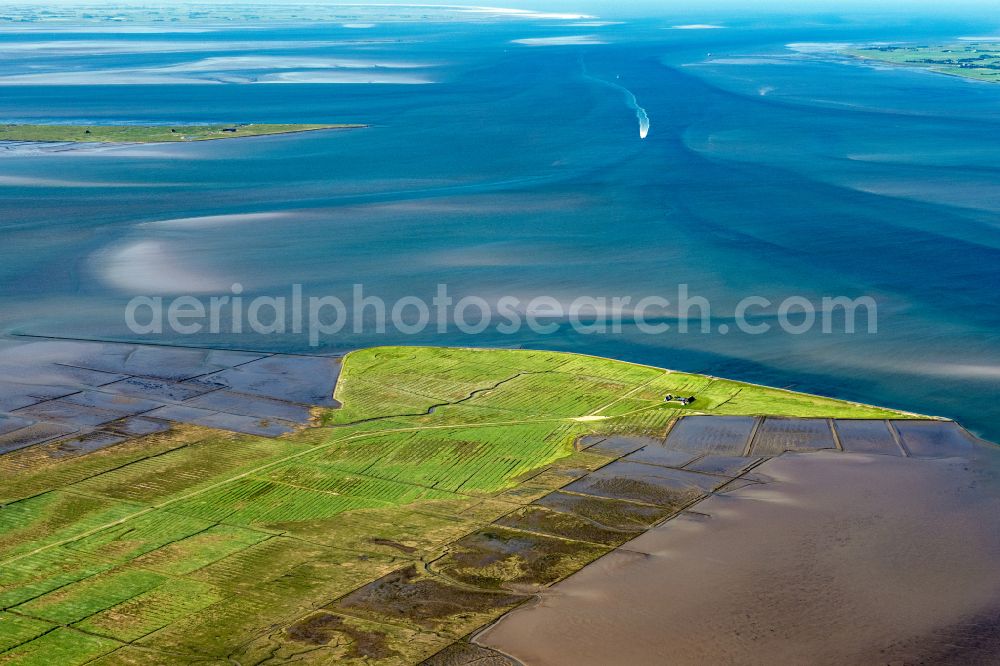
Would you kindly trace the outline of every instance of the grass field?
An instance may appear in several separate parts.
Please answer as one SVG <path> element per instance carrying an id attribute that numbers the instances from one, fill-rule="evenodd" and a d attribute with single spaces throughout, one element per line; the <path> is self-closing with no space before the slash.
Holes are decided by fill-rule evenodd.
<path id="1" fill-rule="evenodd" d="M 659 490 L 662 499 L 644 503 L 552 492 L 615 460 L 619 454 L 575 450 L 580 435 L 620 433 L 660 437 L 681 414 L 771 415 L 864 418 L 907 418 L 894 411 L 775 389 L 584 356 L 533 351 L 418 348 L 377 348 L 353 352 L 345 361 L 335 395 L 342 409 L 316 409 L 313 426 L 272 440 L 185 425 L 79 456 L 60 456 L 56 445 L 39 445 L 0 457 L 0 664 L 278 663 L 289 660 L 319 663 L 416 663 L 526 600 L 525 590 L 563 578 L 690 500 L 692 491 Z M 696 402 L 685 407 L 663 401 L 664 393 L 694 394 Z"/>
<path id="2" fill-rule="evenodd" d="M 357 124 L 286 124 L 174 125 L 63 125 L 7 124 L 0 126 L 0 141 L 47 142 L 143 143 L 197 141 L 246 137 L 331 129 L 347 129 L 365 127 Z"/>
<path id="3" fill-rule="evenodd" d="M 920 67 L 947 74 L 985 81 L 996 82 L 1000 81 L 1000 42 L 975 42 L 968 41 L 950 44 L 922 45 L 897 44 L 877 45 L 853 48 L 843 53 L 862 58 L 900 65 Z"/>

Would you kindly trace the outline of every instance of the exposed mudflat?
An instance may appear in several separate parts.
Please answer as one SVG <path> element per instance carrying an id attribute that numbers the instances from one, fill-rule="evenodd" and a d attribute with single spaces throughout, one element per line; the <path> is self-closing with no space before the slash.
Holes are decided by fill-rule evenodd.
<path id="1" fill-rule="evenodd" d="M 527 664 L 890 664 L 1000 664 L 1000 571 L 994 566 L 1000 556 L 1000 450 L 964 441 L 961 454 L 932 460 L 842 452 L 786 453 L 754 469 L 755 476 L 767 480 L 705 499 L 690 510 L 638 537 L 543 593 L 539 603 L 515 610 L 476 638 L 477 643 L 503 651 Z"/>
<path id="2" fill-rule="evenodd" d="M 74 444 L 65 450 L 79 453 L 115 444 L 123 440 L 110 434 L 140 435 L 167 429 L 174 423 L 191 423 L 224 430 L 272 437 L 284 434 L 309 421 L 312 406 L 337 406 L 332 396 L 340 370 L 340 358 L 286 355 L 103 342 L 45 340 L 32 341 L 0 339 L 0 454 L 72 436 L 86 440 L 86 446 Z"/>

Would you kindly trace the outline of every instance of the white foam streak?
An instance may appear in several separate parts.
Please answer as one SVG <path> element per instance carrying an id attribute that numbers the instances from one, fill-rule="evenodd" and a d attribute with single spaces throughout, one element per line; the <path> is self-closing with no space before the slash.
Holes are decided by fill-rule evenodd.
<path id="1" fill-rule="evenodd" d="M 512 43 L 533 47 L 552 46 L 599 45 L 608 43 L 599 39 L 593 35 L 572 35 L 570 36 L 547 37 L 533 38 L 525 38 L 512 40 Z"/>
<path id="2" fill-rule="evenodd" d="M 808 54 L 834 52 L 852 48 L 855 44 L 843 42 L 794 42 L 785 45 L 787 49 L 800 53 Z"/>
<path id="3" fill-rule="evenodd" d="M 639 126 L 639 134 L 641 140 L 647 137 L 650 125 L 650 120 L 648 114 L 644 108 L 639 105 L 634 93 L 622 87 L 627 95 L 628 103 L 629 107 L 635 110 Z"/>
<path id="4" fill-rule="evenodd" d="M 631 109 L 635 111 L 639 127 L 639 135 L 640 139 L 646 139 L 650 128 L 650 119 L 646 110 L 638 104 L 638 100 L 633 92 L 623 86 L 590 75 L 584 66 L 584 77 L 603 85 L 616 89 L 624 94 L 627 106 Z"/>
<path id="5" fill-rule="evenodd" d="M 75 40 L 44 40 L 0 43 L 0 53 L 18 56 L 23 54 L 94 55 L 164 53 L 192 53 L 218 51 L 239 52 L 255 52 L 260 50 L 264 44 L 268 49 L 302 49 L 323 48 L 339 46 L 352 46 L 358 40 L 346 41 L 194 41 L 124 39 L 113 40 L 101 39 Z"/>
<path id="6" fill-rule="evenodd" d="M 274 222 L 284 221 L 295 217 L 291 212 L 262 212 L 259 213 L 231 214 L 169 219 L 143 223 L 137 226 L 144 227 L 150 227 L 180 229 L 213 228 L 247 223 Z"/>
<path id="7" fill-rule="evenodd" d="M 434 83 L 434 80 L 423 76 L 388 73 L 380 73 L 372 71 L 312 70 L 305 71 L 292 71 L 267 74 L 259 77 L 251 83 L 262 84 L 303 83 L 320 84 L 384 84 L 407 85 L 421 85 Z"/>
<path id="8" fill-rule="evenodd" d="M 307 57 L 291 56 L 220 56 L 207 58 L 191 62 L 161 67 L 154 70 L 160 72 L 227 72 L 273 70 L 312 69 L 415 69 L 434 66 L 427 63 L 404 61 L 340 58 Z"/>
<path id="9" fill-rule="evenodd" d="M 526 9 L 494 7 L 451 5 L 443 5 L 439 7 L 448 7 L 460 12 L 471 14 L 482 14 L 500 17 L 522 18 L 540 20 L 580 20 L 597 18 L 595 16 L 584 14 L 546 12 Z M 405 5 L 412 7 L 419 7 L 423 6 L 438 7 L 434 5 Z"/>
<path id="10" fill-rule="evenodd" d="M 148 185 L 143 183 L 109 182 L 67 180 L 51 178 L 42 178 L 26 176 L 6 175 L 0 175 L 0 186 L 23 187 L 34 187 L 47 188 L 51 187 L 64 188 L 101 188 L 124 187 L 147 187 Z"/>

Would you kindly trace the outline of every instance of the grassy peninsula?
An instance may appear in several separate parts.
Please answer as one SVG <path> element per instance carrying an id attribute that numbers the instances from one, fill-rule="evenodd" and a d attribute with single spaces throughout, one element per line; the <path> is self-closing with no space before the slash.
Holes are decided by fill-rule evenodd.
<path id="1" fill-rule="evenodd" d="M 742 458 L 743 441 L 763 429 L 757 416 L 809 417 L 834 447 L 832 418 L 901 419 L 909 416 L 884 409 L 732 381 L 581 355 L 534 351 L 387 347 L 355 351 L 344 359 L 335 394 L 342 408 L 314 408 L 312 424 L 278 437 L 250 436 L 183 422 L 109 446 L 54 440 L 0 456 L 0 664 L 307 663 L 412 664 L 439 653 L 429 664 L 449 663 L 455 653 L 475 649 L 461 638 L 531 598 L 530 591 L 552 584 L 744 474 L 760 458 Z M 681 468 L 700 454 L 663 445 L 664 437 L 683 415 L 720 415 L 718 433 L 687 441 L 712 446 L 738 421 L 745 429 L 732 456 L 706 458 L 701 469 Z M 197 379 L 172 385 L 172 395 L 199 385 Z M 666 395 L 696 396 L 690 405 L 665 400 Z M 136 390 L 163 390 L 164 383 L 146 381 Z M 106 432 L 125 432 L 112 422 Z"/>

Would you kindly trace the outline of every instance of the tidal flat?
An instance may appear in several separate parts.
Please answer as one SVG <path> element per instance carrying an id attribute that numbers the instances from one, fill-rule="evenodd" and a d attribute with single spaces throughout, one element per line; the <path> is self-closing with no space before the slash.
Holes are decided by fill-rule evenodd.
<path id="1" fill-rule="evenodd" d="M 636 538 L 543 593 L 537 602 L 514 611 L 477 636 L 475 641 L 532 665 L 561 664 L 662 663 L 678 664 L 881 663 L 987 664 L 999 659 L 1000 576 L 994 563 L 1000 555 L 1000 535 L 994 527 L 1000 504 L 1000 453 L 995 446 L 970 442 L 957 449 L 939 448 L 936 460 L 829 451 L 784 454 L 754 468 L 755 483 L 713 495 L 678 516 Z"/>

